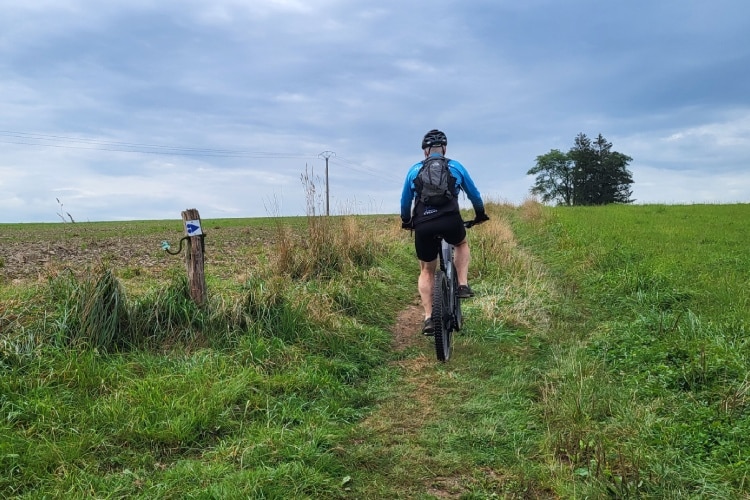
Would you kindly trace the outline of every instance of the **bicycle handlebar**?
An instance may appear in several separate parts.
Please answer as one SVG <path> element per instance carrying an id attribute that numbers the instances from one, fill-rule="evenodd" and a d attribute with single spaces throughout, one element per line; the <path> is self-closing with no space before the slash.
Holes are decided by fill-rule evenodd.
<path id="1" fill-rule="evenodd" d="M 470 228 L 474 226 L 485 222 L 490 219 L 486 219 L 479 221 L 475 220 L 477 219 L 473 219 L 468 221 L 463 221 L 463 224 L 466 229 Z M 415 228 L 412 227 L 410 222 L 408 223 L 403 223 L 402 221 L 402 226 L 401 224 L 402 229 L 406 229 L 411 231 Z"/>

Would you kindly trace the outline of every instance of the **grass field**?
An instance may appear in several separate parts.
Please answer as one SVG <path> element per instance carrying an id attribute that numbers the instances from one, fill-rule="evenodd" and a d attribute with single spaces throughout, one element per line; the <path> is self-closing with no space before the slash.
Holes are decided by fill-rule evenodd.
<path id="1" fill-rule="evenodd" d="M 572 309 L 563 324 L 569 333 L 580 328 L 580 337 L 565 336 L 572 348 L 560 358 L 552 377 L 577 379 L 567 392 L 553 394 L 552 405 L 559 409 L 567 397 L 568 410 L 555 416 L 569 421 L 568 430 L 555 433 L 560 454 L 575 456 L 581 475 L 601 481 L 623 478 L 618 493 L 636 493 L 654 496 L 729 498 L 747 496 L 750 411 L 748 404 L 750 341 L 746 335 L 750 312 L 750 257 L 743 245 L 748 229 L 749 205 L 704 205 L 582 208 L 556 211 L 550 228 L 530 239 L 545 240 L 541 252 L 561 283 L 565 282 Z"/>
<path id="2" fill-rule="evenodd" d="M 463 303 L 467 326 L 457 339 L 454 357 L 448 364 L 434 361 L 434 348 L 420 334 L 415 282 L 418 272 L 408 233 L 398 229 L 397 216 L 365 216 L 205 220 L 209 302 L 201 309 L 188 300 L 182 258 L 162 252 L 161 241 L 175 243 L 182 235 L 182 221 L 0 225 L 0 497 L 18 498 L 749 498 L 750 348 L 748 339 L 750 258 L 745 245 L 750 229 L 750 205 L 638 206 L 551 208 L 529 202 L 519 207 L 489 204 L 491 221 L 470 231 L 473 255 L 471 279 L 478 296 Z M 403 324 L 410 309 L 418 319 Z"/>

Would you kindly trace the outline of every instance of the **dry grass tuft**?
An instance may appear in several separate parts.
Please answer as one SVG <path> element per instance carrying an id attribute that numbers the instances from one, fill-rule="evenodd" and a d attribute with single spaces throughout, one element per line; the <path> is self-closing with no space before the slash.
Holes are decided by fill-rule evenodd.
<path id="1" fill-rule="evenodd" d="M 524 200 L 520 207 L 520 214 L 522 219 L 527 222 L 543 222 L 545 218 L 544 207 L 538 200 L 531 198 Z"/>
<path id="2" fill-rule="evenodd" d="M 518 213 L 522 217 L 541 222 L 544 217 L 543 206 L 532 200 L 528 200 L 518 209 L 488 204 L 491 220 L 479 226 L 472 236 L 472 273 L 488 274 L 491 278 L 492 288 L 475 299 L 474 303 L 479 305 L 485 316 L 493 322 L 499 322 L 525 328 L 535 328 L 546 329 L 550 323 L 549 304 L 554 303 L 553 299 L 557 294 L 553 283 L 541 263 L 531 254 L 519 245 L 510 222 L 511 211 Z"/>

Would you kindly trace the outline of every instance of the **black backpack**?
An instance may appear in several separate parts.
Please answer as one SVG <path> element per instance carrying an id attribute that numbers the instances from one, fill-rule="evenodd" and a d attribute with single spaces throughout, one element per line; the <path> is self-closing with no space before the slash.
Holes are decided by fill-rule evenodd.
<path id="1" fill-rule="evenodd" d="M 418 198 L 426 205 L 431 206 L 441 206 L 447 204 L 455 197 L 454 193 L 455 189 L 456 181 L 455 177 L 450 172 L 448 165 L 449 160 L 443 156 L 431 156 L 424 160 L 414 182 Z"/>

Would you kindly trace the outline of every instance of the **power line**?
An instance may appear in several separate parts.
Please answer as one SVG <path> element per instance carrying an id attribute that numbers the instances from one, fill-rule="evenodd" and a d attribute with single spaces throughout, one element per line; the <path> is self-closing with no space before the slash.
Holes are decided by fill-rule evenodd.
<path id="1" fill-rule="evenodd" d="M 91 138 L 0 130 L 0 137 L 5 137 L 11 140 L 0 139 L 0 143 L 27 146 L 90 151 L 102 151 L 171 156 L 230 158 L 283 159 L 308 159 L 323 158 L 326 162 L 326 180 L 328 185 L 328 174 L 329 162 L 344 166 L 348 169 L 385 181 L 392 182 L 393 177 L 366 166 L 362 163 L 344 158 L 331 151 L 326 151 L 317 155 L 301 153 L 293 153 L 281 152 L 189 147 L 118 141 L 111 141 Z M 326 193 L 330 193 L 327 186 Z"/>
<path id="2" fill-rule="evenodd" d="M 239 150 L 204 148 L 183 147 L 141 143 L 134 143 L 115 141 L 107 141 L 85 138 L 39 134 L 33 134 L 9 131 L 0 131 L 0 136 L 13 137 L 19 140 L 4 140 L 0 139 L 0 143 L 68 149 L 133 153 L 167 155 L 220 157 L 255 158 L 288 158 L 311 159 L 316 157 L 310 154 Z"/>
<path id="3" fill-rule="evenodd" d="M 370 176 L 379 178 L 379 179 L 391 182 L 393 181 L 393 177 L 368 167 L 364 166 L 362 163 L 356 162 L 339 157 L 337 157 L 330 160 L 335 164 L 339 164 L 347 168 Z"/>
<path id="4" fill-rule="evenodd" d="M 315 155 L 254 152 L 216 153 L 208 151 L 182 151 L 178 150 L 172 151 L 151 151 L 143 149 L 130 149 L 111 147 L 88 147 L 54 144 L 45 144 L 0 140 L 0 143 L 9 144 L 48 147 L 66 149 L 131 153 L 176 156 L 211 157 L 234 158 L 255 158 L 278 159 L 314 159 Z"/>

